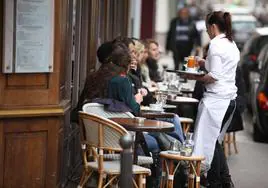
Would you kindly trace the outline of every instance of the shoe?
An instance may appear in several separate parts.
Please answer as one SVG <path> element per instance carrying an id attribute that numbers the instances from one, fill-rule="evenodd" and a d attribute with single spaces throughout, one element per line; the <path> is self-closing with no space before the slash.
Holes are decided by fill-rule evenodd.
<path id="1" fill-rule="evenodd" d="M 206 174 L 201 174 L 200 181 L 200 185 L 206 187 L 210 186 L 209 185 L 208 181 L 205 175 Z"/>

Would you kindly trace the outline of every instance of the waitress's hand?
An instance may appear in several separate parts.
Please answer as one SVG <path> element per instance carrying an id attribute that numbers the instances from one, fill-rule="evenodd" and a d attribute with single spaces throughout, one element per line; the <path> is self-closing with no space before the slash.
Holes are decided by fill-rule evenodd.
<path id="1" fill-rule="evenodd" d="M 200 58 L 202 57 L 196 56 L 195 55 L 195 59 L 199 66 L 200 67 L 204 67 L 205 65 L 205 59 Z"/>

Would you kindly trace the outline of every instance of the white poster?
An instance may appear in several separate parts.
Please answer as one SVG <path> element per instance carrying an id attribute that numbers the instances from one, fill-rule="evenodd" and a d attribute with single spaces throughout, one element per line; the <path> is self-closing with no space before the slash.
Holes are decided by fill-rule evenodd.
<path id="1" fill-rule="evenodd" d="M 54 0 L 16 0 L 15 7 L 15 47 L 15 72 L 27 73 L 34 72 L 52 72 L 53 68 L 53 34 L 54 4 Z"/>

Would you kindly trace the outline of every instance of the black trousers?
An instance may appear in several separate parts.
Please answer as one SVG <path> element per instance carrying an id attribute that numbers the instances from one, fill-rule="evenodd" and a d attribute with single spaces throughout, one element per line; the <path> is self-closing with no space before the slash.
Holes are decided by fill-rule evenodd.
<path id="1" fill-rule="evenodd" d="M 207 178 L 209 184 L 208 188 L 231 188 L 232 186 L 232 184 L 231 175 L 230 175 L 228 166 L 224 153 L 223 149 L 221 145 L 217 140 L 216 143 L 213 160 L 212 161 L 210 170 L 208 171 Z M 225 123 L 229 118 L 236 105 L 235 104 L 235 100 L 232 100 L 229 105 L 226 113 L 223 120 L 222 124 L 222 128 Z"/>

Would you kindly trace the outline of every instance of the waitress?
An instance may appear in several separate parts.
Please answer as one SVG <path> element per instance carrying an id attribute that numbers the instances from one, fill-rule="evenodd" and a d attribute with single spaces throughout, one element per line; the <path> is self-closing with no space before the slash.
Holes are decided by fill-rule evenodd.
<path id="1" fill-rule="evenodd" d="M 240 55 L 239 51 L 232 37 L 231 15 L 227 12 L 218 11 L 207 14 L 206 23 L 207 31 L 211 40 L 206 60 L 201 59 L 197 60 L 200 66 L 204 66 L 208 73 L 204 77 L 189 76 L 186 78 L 202 81 L 205 85 L 205 90 L 204 95 L 199 105 L 194 134 L 194 139 L 195 145 L 193 155 L 201 155 L 205 156 L 204 166 L 207 173 L 207 177 L 209 188 L 228 188 L 233 186 L 224 154 L 220 144 L 222 138 L 232 117 L 231 117 L 235 107 L 235 101 L 237 89 L 235 82 L 236 70 Z"/>

